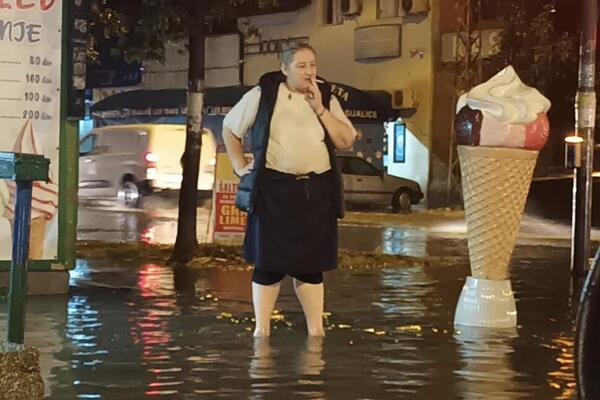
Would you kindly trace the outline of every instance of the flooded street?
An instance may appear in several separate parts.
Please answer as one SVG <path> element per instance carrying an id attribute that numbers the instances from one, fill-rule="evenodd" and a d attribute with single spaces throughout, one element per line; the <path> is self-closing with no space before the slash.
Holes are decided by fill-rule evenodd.
<path id="1" fill-rule="evenodd" d="M 254 340 L 250 284 L 251 271 L 245 268 L 205 268 L 173 271 L 171 267 L 132 259 L 116 263 L 105 260 L 80 260 L 72 274 L 69 296 L 30 297 L 27 310 L 26 342 L 42 351 L 42 366 L 49 399 L 197 399 L 201 398 L 258 399 L 574 399 L 573 352 L 574 330 L 569 275 L 569 241 L 553 238 L 543 239 L 523 236 L 512 260 L 511 277 L 517 301 L 519 328 L 506 331 L 453 328 L 454 309 L 468 270 L 467 245 L 458 225 L 456 236 L 436 233 L 434 228 L 369 226 L 350 224 L 340 228 L 342 248 L 417 256 L 440 257 L 438 262 L 396 267 L 339 269 L 325 275 L 327 336 L 323 339 L 307 339 L 303 315 L 289 279 L 284 280 L 270 339 Z M 87 210 L 94 217 L 80 225 L 79 239 L 91 238 L 93 219 L 100 238 L 121 241 L 145 240 L 149 227 L 155 227 L 152 241 L 169 236 L 173 219 L 163 212 L 157 217 L 144 213 L 113 211 L 131 224 L 120 225 L 111 218 L 102 218 L 104 210 Z M 2 329 L 6 329 L 6 304 L 2 305 Z"/>

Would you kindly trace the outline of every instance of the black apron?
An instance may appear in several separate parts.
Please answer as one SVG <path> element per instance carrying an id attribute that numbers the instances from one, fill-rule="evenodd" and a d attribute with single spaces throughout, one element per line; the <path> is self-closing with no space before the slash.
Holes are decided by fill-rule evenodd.
<path id="1" fill-rule="evenodd" d="M 255 264 L 255 268 L 270 272 L 293 275 L 298 274 L 310 274 L 335 269 L 337 265 L 338 238 L 337 233 L 337 215 L 335 204 L 336 177 L 333 169 L 321 174 L 293 175 L 269 169 L 265 169 L 258 179 L 258 187 L 254 210 L 248 216 L 246 234 L 244 242 L 244 255 L 247 261 Z"/>

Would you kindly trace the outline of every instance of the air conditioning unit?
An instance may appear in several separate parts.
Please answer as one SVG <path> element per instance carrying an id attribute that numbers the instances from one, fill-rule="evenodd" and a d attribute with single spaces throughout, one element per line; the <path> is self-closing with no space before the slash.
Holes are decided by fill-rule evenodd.
<path id="1" fill-rule="evenodd" d="M 430 9 L 429 4 L 429 0 L 401 0 L 399 13 L 406 15 L 426 15 Z"/>
<path id="2" fill-rule="evenodd" d="M 341 14 L 345 16 L 356 16 L 361 14 L 362 8 L 362 0 L 340 0 L 340 6 Z"/>

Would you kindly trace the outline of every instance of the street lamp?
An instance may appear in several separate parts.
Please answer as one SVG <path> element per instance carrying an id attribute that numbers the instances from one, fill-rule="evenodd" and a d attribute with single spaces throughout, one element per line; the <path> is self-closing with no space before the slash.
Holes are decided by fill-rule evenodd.
<path id="1" fill-rule="evenodd" d="M 581 148 L 583 141 L 584 141 L 582 137 L 575 135 L 571 135 L 564 138 L 565 144 L 565 167 L 569 169 L 578 168 L 581 166 Z"/>

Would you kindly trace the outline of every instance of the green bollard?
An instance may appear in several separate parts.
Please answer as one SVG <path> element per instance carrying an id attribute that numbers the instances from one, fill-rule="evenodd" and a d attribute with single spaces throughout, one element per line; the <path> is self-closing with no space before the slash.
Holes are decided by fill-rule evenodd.
<path id="1" fill-rule="evenodd" d="M 24 340 L 25 314 L 25 309 L 27 293 L 27 283 L 30 223 L 32 191 L 33 181 L 48 181 L 49 160 L 40 155 L 0 152 L 0 179 L 7 179 L 15 181 L 16 185 L 13 233 L 13 243 L 8 306 L 8 327 L 7 342 L 12 343 L 23 344 Z"/>

